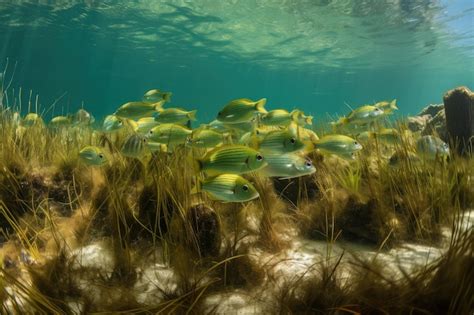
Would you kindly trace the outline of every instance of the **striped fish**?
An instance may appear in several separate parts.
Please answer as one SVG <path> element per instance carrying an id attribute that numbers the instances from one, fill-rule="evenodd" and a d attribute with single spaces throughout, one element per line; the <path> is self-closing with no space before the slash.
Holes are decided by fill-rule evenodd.
<path id="1" fill-rule="evenodd" d="M 144 118 L 140 118 L 137 122 L 137 125 L 135 129 L 136 132 L 144 134 L 148 133 L 151 129 L 159 125 L 159 124 L 155 119 L 154 117 L 142 117 Z"/>
<path id="2" fill-rule="evenodd" d="M 121 117 L 131 119 L 136 119 L 144 117 L 149 116 L 161 110 L 164 103 L 164 100 L 156 103 L 136 102 L 130 102 L 126 103 L 119 107 L 115 113 L 115 115 Z"/>
<path id="3" fill-rule="evenodd" d="M 327 153 L 339 155 L 343 157 L 348 157 L 350 153 L 358 151 L 362 149 L 362 145 L 361 145 L 354 139 L 344 135 L 339 135 L 333 134 L 335 135 L 326 135 L 321 138 L 315 142 L 316 148 L 322 151 Z"/>
<path id="4" fill-rule="evenodd" d="M 226 202 L 245 202 L 259 197 L 259 194 L 253 185 L 241 176 L 233 174 L 222 174 L 215 177 L 209 178 L 199 182 L 197 186 L 193 190 L 193 192 L 202 191 L 206 192 L 211 199 Z"/>
<path id="5" fill-rule="evenodd" d="M 273 110 L 261 116 L 261 122 L 263 125 L 270 126 L 287 126 L 291 123 L 292 119 L 291 115 L 288 111 L 281 109 L 276 109 L 278 110 Z"/>
<path id="6" fill-rule="evenodd" d="M 125 156 L 135 158 L 139 158 L 145 154 L 147 152 L 148 148 L 147 143 L 148 141 L 146 137 L 140 134 L 133 134 L 128 138 L 122 146 L 121 151 L 121 153 Z"/>
<path id="7" fill-rule="evenodd" d="M 155 117 L 155 121 L 162 124 L 165 123 L 184 124 L 190 121 L 196 120 L 196 114 L 197 110 L 190 111 L 186 111 L 178 108 L 171 108 L 167 109 L 164 109 L 158 113 L 159 114 Z"/>
<path id="8" fill-rule="evenodd" d="M 94 146 L 86 146 L 79 152 L 79 156 L 80 158 L 85 164 L 93 166 L 99 166 L 105 164 L 107 161 L 107 159 L 101 148 L 96 147 Z"/>
<path id="9" fill-rule="evenodd" d="M 224 136 L 220 133 L 213 130 L 207 129 L 201 129 L 195 132 L 194 132 L 192 137 L 191 144 L 193 147 L 200 148 L 213 148 L 218 145 L 222 143 L 223 141 Z"/>
<path id="10" fill-rule="evenodd" d="M 103 130 L 106 132 L 111 132 L 116 131 L 120 129 L 124 126 L 122 119 L 121 119 L 114 115 L 109 115 L 105 117 L 103 124 Z"/>
<path id="11" fill-rule="evenodd" d="M 210 151 L 201 159 L 197 159 L 195 165 L 196 172 L 203 171 L 208 174 L 221 174 L 225 173 L 232 174 L 242 174 L 257 170 L 265 166 L 266 164 L 262 155 L 254 149 L 240 145 L 226 145 Z"/>
<path id="12" fill-rule="evenodd" d="M 298 155 L 293 153 L 287 154 L 267 154 L 265 157 L 268 165 L 260 171 L 265 177 L 278 177 L 281 179 L 286 179 L 298 177 L 311 174 L 317 171 L 313 165 L 311 160 Z"/>
<path id="13" fill-rule="evenodd" d="M 295 152 L 300 150 L 304 148 L 304 143 L 300 140 L 291 132 L 287 130 L 275 130 L 277 131 L 272 131 L 267 134 L 260 143 L 259 146 L 260 150 L 264 152 L 278 153 L 281 154 Z"/>
<path id="14" fill-rule="evenodd" d="M 193 131 L 180 125 L 172 124 L 163 124 L 155 127 L 150 130 L 147 134 L 147 136 L 151 141 L 169 145 L 185 144 L 191 135 Z"/>
<path id="15" fill-rule="evenodd" d="M 230 101 L 222 110 L 218 112 L 217 120 L 224 123 L 238 123 L 247 122 L 253 118 L 257 112 L 265 113 L 267 112 L 264 108 L 266 103 L 266 99 L 264 98 L 257 101 L 253 101 L 249 99 L 244 98 Z"/>

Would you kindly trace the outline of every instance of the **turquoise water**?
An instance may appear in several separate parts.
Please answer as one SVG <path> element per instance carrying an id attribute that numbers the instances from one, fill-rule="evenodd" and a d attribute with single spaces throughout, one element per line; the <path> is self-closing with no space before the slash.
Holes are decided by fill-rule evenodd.
<path id="1" fill-rule="evenodd" d="M 414 114 L 429 103 L 440 103 L 446 90 L 459 85 L 474 87 L 474 2 L 469 0 L 446 0 L 440 1 L 418 0 L 333 0 L 283 1 L 270 0 L 130 1 L 4 1 L 0 1 L 0 65 L 4 66 L 8 57 L 11 74 L 15 61 L 17 65 L 12 86 L 34 91 L 39 94 L 42 107 L 46 108 L 59 96 L 67 92 L 54 109 L 58 115 L 62 108 L 72 111 L 80 107 L 82 103 L 99 118 L 127 101 L 140 99 L 146 89 L 157 88 L 173 92 L 172 105 L 198 109 L 198 117 L 202 120 L 212 120 L 219 108 L 234 98 L 268 98 L 267 108 L 299 108 L 322 118 L 326 114 L 344 114 L 348 111 L 346 103 L 353 107 L 378 100 L 397 98 L 401 114 Z"/>

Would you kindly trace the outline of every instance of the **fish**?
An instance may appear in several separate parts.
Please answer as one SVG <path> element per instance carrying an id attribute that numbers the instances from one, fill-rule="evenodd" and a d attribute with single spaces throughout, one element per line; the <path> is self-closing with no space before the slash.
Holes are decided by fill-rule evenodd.
<path id="1" fill-rule="evenodd" d="M 293 122 L 288 126 L 288 130 L 294 135 L 298 137 L 301 141 L 314 143 L 315 141 L 319 140 L 319 138 L 315 132 L 313 130 L 302 127 Z"/>
<path id="2" fill-rule="evenodd" d="M 233 174 L 221 174 L 214 177 L 208 178 L 203 180 L 199 180 L 195 188 L 190 192 L 195 193 L 201 191 L 207 193 L 210 198 L 217 201 L 226 202 L 246 202 L 255 199 L 259 197 L 259 193 L 251 183 L 239 175 Z"/>
<path id="3" fill-rule="evenodd" d="M 263 152 L 282 153 L 280 154 L 295 152 L 301 150 L 305 147 L 304 143 L 296 137 L 293 133 L 288 130 L 274 130 L 276 131 L 271 131 L 267 134 L 264 137 L 258 144 L 259 149 Z"/>
<path id="4" fill-rule="evenodd" d="M 42 118 L 37 114 L 35 113 L 28 113 L 25 117 L 22 122 L 22 125 L 26 127 L 31 127 L 37 125 L 44 123 L 43 122 Z"/>
<path id="5" fill-rule="evenodd" d="M 143 97 L 143 101 L 146 102 L 155 103 L 163 100 L 165 102 L 169 102 L 171 99 L 172 93 L 170 92 L 165 92 L 161 91 L 158 89 L 153 89 L 146 92 Z"/>
<path id="6" fill-rule="evenodd" d="M 427 159 L 445 158 L 445 157 L 449 156 L 450 152 L 448 144 L 443 141 L 439 138 L 431 135 L 426 135 L 417 140 L 416 145 L 416 149 L 418 154 L 423 157 Z"/>
<path id="7" fill-rule="evenodd" d="M 164 101 L 162 100 L 156 103 L 138 102 L 128 102 L 119 107 L 116 111 L 114 115 L 125 118 L 132 119 L 137 119 L 148 116 L 152 116 L 153 114 L 158 112 L 162 110 L 162 105 L 163 107 Z"/>
<path id="8" fill-rule="evenodd" d="M 79 152 L 79 156 L 80 158 L 85 164 L 93 166 L 100 166 L 108 162 L 108 160 L 102 149 L 99 148 L 94 146 L 86 146 Z"/>
<path id="9" fill-rule="evenodd" d="M 199 129 L 195 131 L 194 131 L 190 142 L 192 147 L 199 148 L 213 148 L 218 145 L 222 143 L 223 143 L 224 138 L 223 134 L 218 132 L 211 129 Z"/>
<path id="10" fill-rule="evenodd" d="M 373 131 L 364 131 L 356 135 L 357 140 L 365 143 L 373 139 L 374 139 L 375 136 Z"/>
<path id="11" fill-rule="evenodd" d="M 135 158 L 139 158 L 146 154 L 148 151 L 148 140 L 144 135 L 138 134 L 134 134 L 130 136 L 127 139 L 124 143 L 121 148 L 121 153 L 125 156 Z"/>
<path id="12" fill-rule="evenodd" d="M 138 120 L 134 129 L 136 132 L 144 134 L 148 133 L 151 129 L 159 125 L 159 124 L 155 119 L 154 117 L 145 117 L 138 119 Z"/>
<path id="13" fill-rule="evenodd" d="M 396 104 L 396 99 L 395 99 L 390 102 L 388 101 L 382 101 L 375 104 L 374 106 L 383 110 L 385 116 L 393 113 L 393 111 L 398 110 L 398 108 Z"/>
<path id="14" fill-rule="evenodd" d="M 377 132 L 373 133 L 373 137 L 381 141 L 382 142 L 389 144 L 393 144 L 400 143 L 401 138 L 399 133 L 396 129 L 392 128 L 385 128 L 381 129 Z"/>
<path id="15" fill-rule="evenodd" d="M 257 101 L 253 101 L 249 99 L 243 98 L 241 99 L 237 99 L 230 102 L 226 105 L 219 111 L 217 116 L 217 120 L 224 123 L 238 123 L 247 122 L 253 118 L 257 112 L 266 113 L 266 111 L 264 107 L 266 103 L 265 97 Z"/>
<path id="16" fill-rule="evenodd" d="M 205 172 L 209 175 L 214 174 L 221 174 L 225 173 L 230 174 L 243 174 L 257 170 L 267 165 L 262 154 L 255 150 L 249 147 L 240 145 L 223 145 L 225 146 L 218 147 L 210 151 L 202 158 L 195 159 L 195 172 Z"/>
<path id="17" fill-rule="evenodd" d="M 291 123 L 292 119 L 291 113 L 283 109 L 275 109 L 277 110 L 272 110 L 267 113 L 263 114 L 260 119 L 260 121 L 263 125 L 268 126 L 287 126 Z"/>
<path id="18" fill-rule="evenodd" d="M 196 120 L 196 114 L 197 110 L 187 111 L 177 108 L 170 108 L 168 109 L 164 109 L 158 113 L 155 117 L 155 121 L 159 123 L 166 123 L 183 124 L 189 121 L 193 121 Z"/>
<path id="19" fill-rule="evenodd" d="M 369 105 L 365 105 L 358 108 L 352 111 L 347 116 L 340 119 L 336 124 L 340 125 L 351 124 L 363 125 L 374 121 L 380 118 L 384 115 L 384 111 L 377 107 Z"/>
<path id="20" fill-rule="evenodd" d="M 251 120 L 239 123 L 224 123 L 218 120 L 217 119 L 212 121 L 208 124 L 202 125 L 203 127 L 224 133 L 227 132 L 246 132 L 250 130 L 253 130 L 255 126 L 255 120 L 253 117 Z"/>
<path id="21" fill-rule="evenodd" d="M 299 126 L 296 127 L 298 128 L 293 128 L 291 123 L 289 129 L 297 138 L 303 142 L 305 146 L 304 149 L 305 152 L 310 152 L 314 150 L 316 141 L 320 139 L 319 138 L 315 132 L 313 130 L 309 129 Z"/>
<path id="22" fill-rule="evenodd" d="M 73 115 L 73 124 L 76 125 L 89 125 L 93 123 L 94 123 L 95 119 L 94 118 L 90 113 L 85 110 L 81 108 Z"/>
<path id="23" fill-rule="evenodd" d="M 341 156 L 342 157 L 347 157 L 348 154 L 361 150 L 362 150 L 362 145 L 357 141 L 347 136 L 334 134 L 335 135 L 326 135 L 321 138 L 315 142 L 316 149 L 319 149 L 320 151 Z"/>
<path id="24" fill-rule="evenodd" d="M 67 126 L 71 125 L 72 122 L 70 117 L 66 116 L 55 116 L 57 117 L 53 117 L 50 122 L 49 125 L 54 128 L 58 128 Z"/>
<path id="25" fill-rule="evenodd" d="M 270 154 L 264 155 L 268 165 L 260 171 L 263 176 L 270 177 L 279 177 L 279 179 L 288 179 L 313 174 L 316 170 L 311 160 L 294 153 L 290 153 L 286 154 Z"/>
<path id="26" fill-rule="evenodd" d="M 147 136 L 151 141 L 169 145 L 186 144 L 192 133 L 192 130 L 179 125 L 173 124 L 163 124 L 155 127 L 148 131 Z"/>
<path id="27" fill-rule="evenodd" d="M 102 129 L 106 132 L 113 132 L 119 130 L 124 127 L 124 123 L 122 119 L 114 115 L 107 115 L 104 120 Z"/>

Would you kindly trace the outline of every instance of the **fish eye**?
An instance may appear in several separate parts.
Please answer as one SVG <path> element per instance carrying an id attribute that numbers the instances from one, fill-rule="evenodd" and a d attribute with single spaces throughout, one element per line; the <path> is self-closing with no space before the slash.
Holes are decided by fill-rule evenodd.
<path id="1" fill-rule="evenodd" d="M 222 116 L 222 112 L 220 110 L 218 113 L 218 116 Z"/>
<path id="2" fill-rule="evenodd" d="M 99 154 L 98 156 L 101 160 L 102 158 L 103 160 L 104 156 L 103 154 Z"/>
<path id="3" fill-rule="evenodd" d="M 145 138 L 144 137 L 142 141 L 145 143 L 147 142 L 147 139 Z"/>
<path id="4" fill-rule="evenodd" d="M 296 143 L 296 139 L 295 138 L 291 138 L 290 141 L 293 145 L 294 144 Z"/>
<path id="5" fill-rule="evenodd" d="M 307 167 L 311 167 L 312 166 L 312 162 L 309 160 L 307 160 L 305 164 Z"/>
<path id="6" fill-rule="evenodd" d="M 263 160 L 263 156 L 259 154 L 258 153 L 256 157 L 257 161 L 262 161 Z"/>
<path id="7" fill-rule="evenodd" d="M 242 188 L 244 191 L 248 191 L 249 189 L 248 185 L 243 185 Z"/>
<path id="8" fill-rule="evenodd" d="M 149 130 L 149 134 L 153 134 L 153 131 L 151 130 Z"/>

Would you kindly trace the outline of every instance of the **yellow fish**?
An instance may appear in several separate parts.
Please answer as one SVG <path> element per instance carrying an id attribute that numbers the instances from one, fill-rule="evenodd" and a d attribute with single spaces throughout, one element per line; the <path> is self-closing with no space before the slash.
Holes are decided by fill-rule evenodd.
<path id="1" fill-rule="evenodd" d="M 165 92 L 161 91 L 158 89 L 153 89 L 146 92 L 143 97 L 143 101 L 146 102 L 155 103 L 163 100 L 165 102 L 169 102 L 171 99 L 172 93 L 170 92 Z"/>
<path id="2" fill-rule="evenodd" d="M 86 146 L 79 152 L 79 156 L 80 158 L 85 164 L 93 166 L 100 166 L 104 164 L 108 161 L 104 153 L 100 148 L 93 146 Z"/>
<path id="3" fill-rule="evenodd" d="M 116 116 L 132 119 L 138 119 L 143 117 L 150 116 L 155 113 L 161 110 L 164 103 L 163 100 L 155 103 L 139 102 L 130 102 L 126 103 L 119 107 L 115 113 Z"/>
<path id="4" fill-rule="evenodd" d="M 196 187 L 192 191 L 192 193 L 203 191 L 207 193 L 211 199 L 224 202 L 244 202 L 252 200 L 259 197 L 259 194 L 253 185 L 241 176 L 233 174 L 222 174 L 214 177 L 199 181 Z"/>
<path id="5" fill-rule="evenodd" d="M 347 136 L 343 135 L 326 135 L 316 141 L 315 145 L 317 149 L 324 152 L 332 154 L 339 155 L 343 157 L 347 157 L 350 153 L 358 151 L 362 149 L 362 145 L 361 145 L 355 140 Z"/>
<path id="6" fill-rule="evenodd" d="M 257 101 L 253 101 L 249 99 L 243 98 L 229 102 L 217 115 L 217 120 L 224 123 L 238 123 L 247 122 L 253 118 L 257 112 L 267 113 L 264 107 L 266 103 L 265 97 Z"/>
<path id="7" fill-rule="evenodd" d="M 225 173 L 232 174 L 242 174 L 258 170 L 266 165 L 264 158 L 259 152 L 246 146 L 238 145 L 225 145 L 225 146 L 214 148 L 216 149 L 210 151 L 201 159 L 197 159 L 195 165 L 196 172 L 203 171 L 209 174 L 221 174 Z"/>
<path id="8" fill-rule="evenodd" d="M 377 107 L 369 105 L 365 105 L 358 108 L 354 110 L 346 117 L 341 118 L 337 124 L 352 124 L 363 125 L 374 121 L 380 118 L 384 115 L 384 111 Z"/>

